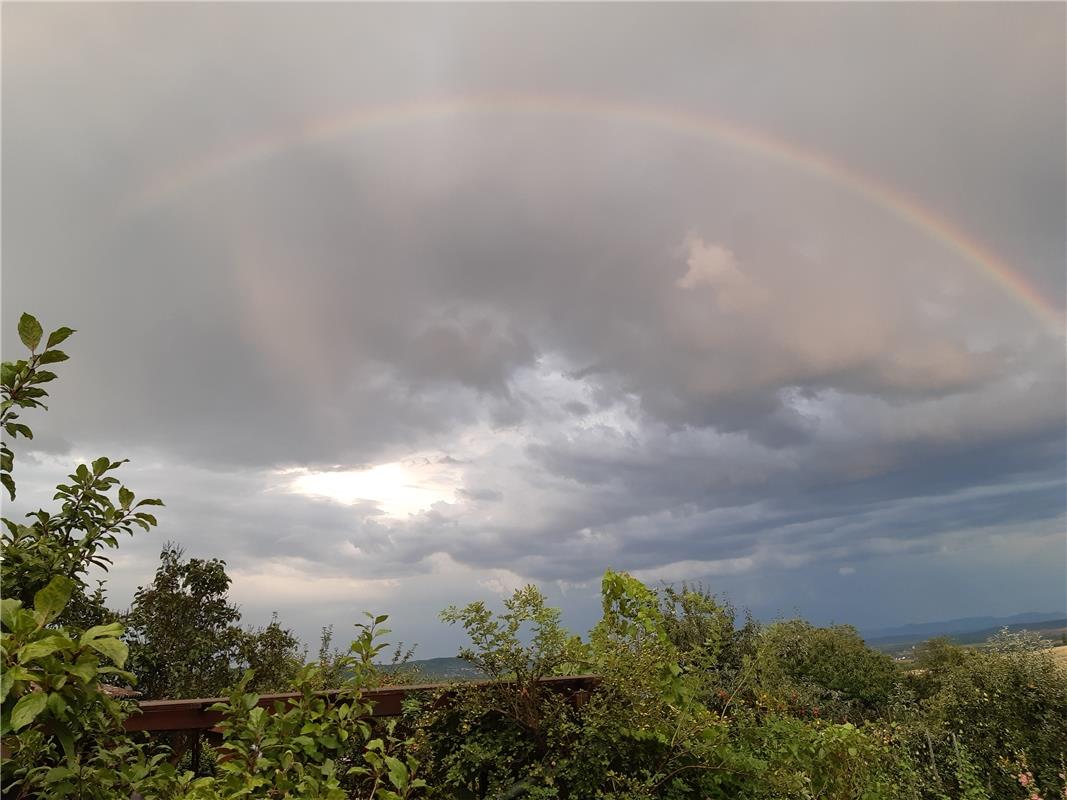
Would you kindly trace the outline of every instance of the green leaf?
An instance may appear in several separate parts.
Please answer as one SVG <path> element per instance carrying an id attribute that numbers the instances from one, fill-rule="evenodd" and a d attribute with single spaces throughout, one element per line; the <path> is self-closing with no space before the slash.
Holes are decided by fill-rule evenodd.
<path id="1" fill-rule="evenodd" d="M 43 692 L 32 692 L 19 699 L 12 712 L 10 723 L 12 730 L 17 730 L 24 727 L 33 721 L 47 705 L 47 695 Z"/>
<path id="2" fill-rule="evenodd" d="M 44 782 L 50 785 L 66 779 L 72 777 L 73 773 L 68 767 L 52 767 L 45 775 Z M 71 753 L 67 754 L 69 758 L 73 756 L 73 748 L 72 746 Z M 67 738 L 73 741 L 68 730 Z M 63 736 L 60 734 L 61 743 L 63 743 Z M 63 749 L 66 750 L 66 745 Z"/>
<path id="3" fill-rule="evenodd" d="M 94 657 L 86 655 L 81 657 L 74 665 L 67 668 L 69 673 L 81 679 L 83 683 L 88 684 L 97 676 L 97 663 Z"/>
<path id="4" fill-rule="evenodd" d="M 20 318 L 18 325 L 18 333 L 23 344 L 32 351 L 36 348 L 40 341 L 43 331 L 42 327 L 35 317 L 27 313 L 23 313 Z"/>
<path id="5" fill-rule="evenodd" d="M 11 423 L 8 427 L 12 435 L 18 434 L 28 439 L 32 439 L 33 435 L 32 431 L 27 425 L 19 423 Z"/>
<path id="6" fill-rule="evenodd" d="M 51 333 L 47 340 L 46 349 L 50 349 L 54 346 L 59 344 L 66 340 L 69 336 L 76 332 L 75 330 L 68 327 L 60 327 Z"/>
<path id="7" fill-rule="evenodd" d="M 39 361 L 40 364 L 47 364 L 56 363 L 68 360 L 69 356 L 63 352 L 58 350 L 48 350 L 41 354 Z"/>
<path id="8" fill-rule="evenodd" d="M 116 667 L 106 666 L 98 669 L 98 674 L 103 675 L 114 675 L 126 682 L 132 684 L 136 684 L 137 680 L 134 674 Z"/>
<path id="9" fill-rule="evenodd" d="M 71 579 L 57 575 L 50 581 L 48 585 L 36 593 L 34 599 L 34 607 L 39 623 L 46 624 L 56 617 L 68 603 L 74 587 L 74 583 Z"/>
<path id="10" fill-rule="evenodd" d="M 5 472 L 0 475 L 0 483 L 6 488 L 9 493 L 10 499 L 14 501 L 15 495 L 15 485 L 13 479 L 10 474 Z"/>
<path id="11" fill-rule="evenodd" d="M 134 493 L 130 490 L 123 486 L 119 490 L 119 496 L 120 504 L 123 509 L 128 509 L 134 498 Z"/>
<path id="12" fill-rule="evenodd" d="M 4 674 L 11 674 L 14 681 L 31 681 L 40 682 L 43 678 L 43 674 L 38 670 L 33 670 L 17 665 L 12 665 L 4 669 Z"/>
<path id="13" fill-rule="evenodd" d="M 390 782 L 398 789 L 403 789 L 407 784 L 409 777 L 407 768 L 402 761 L 392 756 L 385 756 L 385 760 L 388 770 Z"/>
<path id="14" fill-rule="evenodd" d="M 47 708 L 53 716 L 58 717 L 62 715 L 64 711 L 68 708 L 68 704 L 61 694 L 57 692 L 49 693 L 47 704 Z"/>
<path id="15" fill-rule="evenodd" d="M 99 476 L 105 471 L 106 471 L 110 463 L 109 459 L 106 457 L 100 457 L 92 462 L 93 472 L 94 476 Z"/>
<path id="16" fill-rule="evenodd" d="M 15 681 L 15 676 L 10 669 L 5 669 L 2 675 L 0 675 L 0 702 L 6 701 L 7 696 L 11 689 Z"/>
<path id="17" fill-rule="evenodd" d="M 119 667 L 123 667 L 128 656 L 128 646 L 119 639 L 107 637 L 93 640 L 87 643 L 90 647 L 111 660 Z"/>
<path id="18" fill-rule="evenodd" d="M 58 650 L 65 649 L 72 644 L 67 637 L 60 635 L 53 635 L 37 640 L 26 645 L 18 651 L 18 657 L 19 663 L 25 663 L 51 654 Z"/>
<path id="19" fill-rule="evenodd" d="M 103 637 L 111 637 L 116 638 L 121 636 L 124 630 L 123 624 L 117 622 L 107 624 L 94 626 L 84 632 L 80 638 L 80 645 L 85 646 L 94 640 Z"/>
<path id="20" fill-rule="evenodd" d="M 10 631 L 14 629 L 17 611 L 22 607 L 21 601 L 13 598 L 4 598 L 0 603 L 0 622 L 4 627 Z"/>

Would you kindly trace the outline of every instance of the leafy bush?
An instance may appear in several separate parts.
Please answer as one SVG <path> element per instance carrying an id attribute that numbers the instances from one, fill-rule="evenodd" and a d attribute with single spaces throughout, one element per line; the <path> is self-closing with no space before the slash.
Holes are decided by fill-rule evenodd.
<path id="1" fill-rule="evenodd" d="M 149 756 L 123 733 L 124 707 L 101 691 L 101 676 L 133 677 L 123 672 L 128 648 L 121 640 L 122 626 L 113 622 L 81 628 L 76 625 L 101 617 L 102 591 L 87 594 L 86 571 L 91 565 L 106 569 L 111 562 L 101 551 L 118 546 L 118 533 L 131 533 L 136 526 L 148 531 L 157 520 L 141 507 L 163 504 L 151 498 L 134 503 L 135 495 L 110 473 L 122 465 L 103 456 L 90 465 L 80 464 L 54 495 L 61 504 L 57 512 L 40 510 L 30 515 L 30 526 L 4 518 L 2 579 L 3 701 L 0 731 L 4 796 L 109 798 L 136 785 L 167 779 L 168 771 L 159 754 Z M 55 348 L 75 331 L 65 327 L 52 332 L 39 351 L 44 330 L 36 319 L 24 313 L 17 326 L 21 340 L 30 351 L 29 359 L 3 363 L 0 427 L 9 439 L 32 438 L 32 429 L 18 421 L 20 409 L 42 408 L 48 391 L 40 387 L 57 376 L 41 367 L 67 360 L 66 354 Z M 0 449 L 0 476 L 11 498 L 15 498 L 14 454 L 6 440 Z M 63 619 L 67 608 L 78 610 Z"/>
<path id="2" fill-rule="evenodd" d="M 247 668 L 255 672 L 249 688 L 258 691 L 280 691 L 290 684 L 302 662 L 296 638 L 278 624 L 276 617 L 269 626 L 254 631 L 240 628 L 240 610 L 230 602 L 227 594 L 231 581 L 220 559 L 188 559 L 177 545 L 165 545 L 152 584 L 138 588 L 130 611 L 123 618 L 130 650 L 130 671 L 136 676 L 138 688 L 146 698 L 217 697 L 235 684 Z"/>
<path id="3" fill-rule="evenodd" d="M 1032 634 L 1004 632 L 993 639 L 989 647 L 971 650 L 952 650 L 940 645 L 938 660 L 925 659 L 925 671 L 909 676 L 919 698 L 905 723 L 926 751 L 931 781 L 949 785 L 962 747 L 971 770 L 992 797 L 1008 797 L 1019 791 L 1018 775 L 1027 771 L 1044 787 L 1065 786 L 1063 763 L 1067 756 L 1067 673 Z"/>
<path id="4" fill-rule="evenodd" d="M 790 711 L 842 720 L 860 721 L 869 717 L 876 717 L 884 711 L 900 678 L 892 659 L 888 655 L 868 648 L 852 626 L 816 627 L 802 620 L 791 620 L 770 625 L 761 638 L 757 658 L 760 684 L 765 694 L 777 698 Z"/>
<path id="5" fill-rule="evenodd" d="M 203 778 L 191 783 L 189 797 L 209 800 L 255 796 L 343 800 L 347 795 L 341 784 L 345 776 L 371 774 L 371 769 L 353 763 L 350 755 L 354 744 L 359 751 L 370 736 L 371 728 L 366 718 L 372 707 L 361 698 L 362 676 L 372 668 L 373 659 L 385 645 L 374 642 L 379 633 L 374 626 L 385 619 L 381 616 L 365 626 L 346 663 L 351 678 L 329 699 L 316 690 L 318 665 L 302 667 L 292 681 L 299 697 L 273 703 L 271 710 L 259 704 L 260 696 L 247 690 L 254 673 L 248 670 L 232 691 L 228 701 L 211 707 L 225 715 L 219 726 L 223 733 L 217 777 Z M 381 763 L 384 772 L 390 769 L 376 747 L 369 752 L 373 763 Z"/>

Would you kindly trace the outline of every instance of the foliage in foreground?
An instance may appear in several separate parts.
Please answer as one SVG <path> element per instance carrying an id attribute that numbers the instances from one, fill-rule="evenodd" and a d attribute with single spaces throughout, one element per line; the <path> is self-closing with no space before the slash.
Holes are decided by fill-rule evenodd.
<path id="1" fill-rule="evenodd" d="M 913 670 L 903 671 L 847 627 L 817 628 L 797 619 L 763 627 L 749 618 L 739 626 L 734 609 L 698 587 L 651 589 L 627 574 L 607 572 L 602 582 L 603 617 L 586 638 L 569 634 L 536 587 L 525 587 L 506 600 L 501 614 L 480 603 L 443 611 L 444 621 L 463 627 L 471 643 L 461 654 L 491 677 L 487 685 L 456 686 L 448 696 L 413 698 L 399 719 L 372 723 L 363 690 L 391 678 L 380 673 L 385 616 L 369 617 L 346 652 L 333 649 L 327 631 L 318 661 L 302 666 L 292 636 L 277 624 L 246 632 L 225 593 L 230 583 L 221 560 L 185 559 L 179 548 L 166 547 L 153 582 L 140 590 L 128 615 L 107 610 L 101 585 L 90 592 L 85 573 L 92 565 L 105 569 L 121 535 L 152 528 L 157 520 L 142 507 L 163 504 L 137 498 L 111 474 L 122 465 L 105 457 L 77 467 L 55 496 L 59 509 L 31 513 L 29 525 L 3 520 L 1 780 L 4 798 L 182 798 L 186 800 L 398 798 L 667 798 L 998 800 L 1067 798 L 1067 676 L 1031 636 L 1005 633 L 984 650 L 965 650 L 939 640 L 920 648 Z M 122 723 L 134 709 L 104 693 L 104 682 L 139 686 L 154 694 L 211 694 L 228 684 L 221 743 L 203 776 L 178 767 L 165 742 L 126 734 Z M 74 332 L 62 327 L 45 338 L 38 321 L 24 314 L 18 328 L 30 358 L 3 366 L 1 478 L 13 498 L 13 452 L 6 442 L 33 435 L 17 414 L 39 406 L 54 375 L 41 367 L 67 359 L 56 347 Z M 579 699 L 546 689 L 540 678 L 581 673 L 600 675 L 598 690 Z M 257 691 L 287 687 L 296 699 L 264 708 Z"/>

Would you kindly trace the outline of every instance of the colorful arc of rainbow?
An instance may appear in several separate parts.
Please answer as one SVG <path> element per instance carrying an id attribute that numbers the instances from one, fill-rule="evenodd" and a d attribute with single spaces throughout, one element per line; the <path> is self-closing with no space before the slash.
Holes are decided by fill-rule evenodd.
<path id="1" fill-rule="evenodd" d="M 158 176 L 126 206 L 126 213 L 136 213 L 205 180 L 278 155 L 294 148 L 330 141 L 364 129 L 474 113 L 563 115 L 644 124 L 699 138 L 710 138 L 749 153 L 779 160 L 805 172 L 852 191 L 955 252 L 1011 295 L 1059 337 L 1066 333 L 1064 314 L 1007 262 L 956 225 L 899 190 L 851 168 L 823 154 L 761 131 L 720 118 L 663 107 L 629 104 L 592 98 L 536 95 L 492 94 L 429 100 L 357 109 L 335 116 L 315 119 L 292 131 L 266 135 L 209 158 L 184 165 Z"/>

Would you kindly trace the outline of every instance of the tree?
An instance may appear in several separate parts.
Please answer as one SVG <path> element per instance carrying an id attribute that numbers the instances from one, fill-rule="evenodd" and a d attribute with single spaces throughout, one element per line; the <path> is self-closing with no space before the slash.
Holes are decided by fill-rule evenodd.
<path id="1" fill-rule="evenodd" d="M 281 628 L 276 612 L 267 626 L 254 629 L 247 629 L 241 632 L 238 649 L 238 660 L 243 668 L 253 670 L 254 676 L 250 682 L 254 690 L 265 692 L 285 692 L 305 661 L 299 642 L 289 629 Z M 335 688 L 340 685 L 340 681 L 328 687 Z"/>
<path id="2" fill-rule="evenodd" d="M 248 685 L 254 691 L 278 690 L 286 686 L 302 663 L 296 638 L 275 619 L 265 628 L 242 631 L 240 609 L 227 598 L 231 582 L 222 559 L 186 559 L 182 548 L 170 542 L 162 550 L 153 583 L 138 588 L 131 608 L 125 619 L 131 652 L 130 669 L 137 677 L 138 688 L 149 698 L 180 698 L 222 696 L 249 667 L 256 673 Z"/>
<path id="3" fill-rule="evenodd" d="M 57 512 L 39 510 L 28 516 L 35 521 L 26 526 L 4 517 L 3 541 L 4 567 L 0 581 L 2 597 L 18 599 L 28 608 L 37 593 L 59 574 L 74 582 L 76 592 L 86 592 L 85 571 L 92 565 L 106 570 L 111 562 L 102 551 L 118 547 L 118 534 L 132 534 L 135 526 L 148 531 L 157 520 L 142 507 L 163 505 L 159 499 L 144 499 L 134 504 L 135 495 L 112 474 L 125 462 L 102 457 L 87 465 L 82 463 L 68 477 L 70 482 L 58 485 L 55 497 L 62 504 Z M 28 359 L 3 363 L 1 380 L 3 401 L 0 405 L 0 425 L 5 439 L 0 446 L 0 479 L 13 500 L 17 491 L 12 472 L 15 455 L 8 443 L 20 436 L 32 440 L 32 429 L 19 421 L 19 410 L 45 407 L 42 401 L 49 395 L 42 385 L 55 379 L 57 375 L 41 367 L 65 361 L 69 356 L 55 348 L 75 332 L 64 326 L 48 335 L 44 348 L 40 349 L 44 329 L 34 317 L 23 313 L 18 326 L 20 338 L 31 354 Z"/>
<path id="4" fill-rule="evenodd" d="M 898 681 L 898 672 L 890 656 L 867 647 L 854 627 L 843 625 L 821 628 L 802 620 L 791 620 L 773 624 L 766 629 L 760 643 L 758 657 L 761 681 L 772 694 L 796 694 L 804 704 L 818 704 L 832 714 L 851 717 L 861 713 L 876 712 L 887 704 Z"/>
<path id="5" fill-rule="evenodd" d="M 126 617 L 127 637 L 131 650 L 130 669 L 136 675 L 139 689 L 149 698 L 182 698 L 218 696 L 239 677 L 235 667 L 240 639 L 240 611 L 227 600 L 230 578 L 226 575 L 224 562 L 218 559 L 185 559 L 183 549 L 169 542 L 160 553 L 160 563 L 152 583 L 137 589 L 131 609 Z"/>
<path id="6" fill-rule="evenodd" d="M 154 516 L 138 508 L 163 503 L 150 499 L 134 504 L 134 494 L 110 474 L 124 462 L 101 457 L 90 465 L 80 464 L 54 496 L 62 503 L 58 512 L 36 511 L 29 526 L 3 518 L 0 636 L 3 665 L 0 722 L 0 770 L 4 797 L 55 797 L 110 798 L 126 795 L 158 762 L 148 765 L 144 751 L 132 744 L 121 728 L 126 710 L 102 691 L 101 681 L 133 678 L 122 671 L 127 657 L 121 625 L 102 619 L 103 590 L 88 593 L 85 573 L 90 564 L 106 569 L 110 562 L 100 551 L 117 546 L 119 533 L 132 533 L 134 525 L 147 530 L 156 524 Z M 43 328 L 34 317 L 23 313 L 18 325 L 19 338 L 31 353 L 28 359 L 2 363 L 0 425 L 5 438 L 0 448 L 0 478 L 10 497 L 15 498 L 14 453 L 8 442 L 33 437 L 32 429 L 18 421 L 20 410 L 42 408 L 47 393 L 41 386 L 57 377 L 41 367 L 68 359 L 57 347 L 75 331 L 62 327 L 50 333 L 42 350 Z"/>

